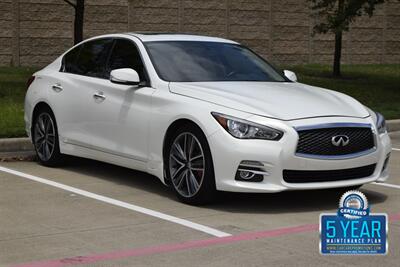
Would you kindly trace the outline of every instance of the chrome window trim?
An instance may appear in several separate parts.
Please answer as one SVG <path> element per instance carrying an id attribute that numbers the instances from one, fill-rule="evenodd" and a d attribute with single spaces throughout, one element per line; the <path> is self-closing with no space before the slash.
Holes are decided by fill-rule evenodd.
<path id="1" fill-rule="evenodd" d="M 377 135 L 375 130 L 372 124 L 366 123 L 328 123 L 324 124 L 319 124 L 293 127 L 298 135 L 298 131 L 309 130 L 319 129 L 334 128 L 342 128 L 346 127 L 359 128 L 370 128 L 373 135 L 374 147 L 370 149 L 360 152 L 343 155 L 320 155 L 300 153 L 295 152 L 295 156 L 305 158 L 325 160 L 340 160 L 356 158 L 370 154 L 377 150 Z M 298 137 L 295 149 L 297 150 L 298 145 L 299 141 L 299 134 Z"/>

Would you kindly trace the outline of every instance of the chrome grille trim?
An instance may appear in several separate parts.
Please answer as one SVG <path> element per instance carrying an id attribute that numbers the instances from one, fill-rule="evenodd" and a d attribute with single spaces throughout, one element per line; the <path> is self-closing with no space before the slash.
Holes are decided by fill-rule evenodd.
<path id="1" fill-rule="evenodd" d="M 293 127 L 297 132 L 301 131 L 312 130 L 324 129 L 341 128 L 367 128 L 371 129 L 372 137 L 374 144 L 372 148 L 359 152 L 340 155 L 323 155 L 303 153 L 297 152 L 300 140 L 300 134 L 296 146 L 296 150 L 295 155 L 299 157 L 315 159 L 328 160 L 338 160 L 355 158 L 367 155 L 376 151 L 377 149 L 377 137 L 376 132 L 374 128 L 371 124 L 367 123 L 328 123 L 324 124 L 319 124 Z"/>

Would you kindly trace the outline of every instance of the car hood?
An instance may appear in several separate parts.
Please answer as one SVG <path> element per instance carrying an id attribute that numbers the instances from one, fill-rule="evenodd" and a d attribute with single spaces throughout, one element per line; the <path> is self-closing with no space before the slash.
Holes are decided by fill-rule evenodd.
<path id="1" fill-rule="evenodd" d="M 171 92 L 213 103 L 219 105 L 254 114 L 284 120 L 292 120 L 305 118 L 329 116 L 339 116 L 363 118 L 370 115 L 363 105 L 351 97 L 341 93 L 321 88 L 306 85 L 301 83 L 281 82 L 192 82 L 188 83 L 178 82 L 171 82 L 169 85 Z"/>

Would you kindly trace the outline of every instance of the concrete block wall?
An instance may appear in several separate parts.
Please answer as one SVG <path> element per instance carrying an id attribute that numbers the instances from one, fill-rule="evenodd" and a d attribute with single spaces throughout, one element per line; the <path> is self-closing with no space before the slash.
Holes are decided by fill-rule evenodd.
<path id="1" fill-rule="evenodd" d="M 16 65 L 27 66 L 43 66 L 49 63 L 66 50 L 73 45 L 73 29 L 74 9 L 62 0 L 0 0 L 0 66 Z M 127 0 L 87 0 L 85 9 L 84 38 L 106 33 L 125 32 L 128 30 L 128 5 Z"/>
<path id="2" fill-rule="evenodd" d="M 311 16 L 310 2 L 306 0 L 164 0 L 157 1 L 146 0 L 129 0 L 129 31 L 160 31 L 194 33 L 225 37 L 247 45 L 271 61 L 278 64 L 322 63 L 331 64 L 333 58 L 334 44 L 334 36 L 330 34 L 312 36 L 312 30 L 315 22 Z M 343 39 L 342 62 L 351 64 L 364 63 L 400 63 L 400 1 L 390 0 L 388 2 L 378 7 L 372 18 L 364 17 L 358 18 L 356 23 L 352 26 L 350 32 L 345 33 Z"/>
<path id="3" fill-rule="evenodd" d="M 13 29 L 13 5 L 11 0 L 4 0 L 0 2 L 0 66 L 9 65 L 12 63 L 13 57 L 13 34 L 14 36 Z"/>
<path id="4" fill-rule="evenodd" d="M 84 32 L 85 38 L 106 33 L 133 31 L 180 32 L 226 37 L 247 45 L 271 61 L 278 64 L 332 63 L 335 36 L 331 34 L 311 36 L 312 28 L 315 22 L 310 16 L 309 1 L 305 0 L 113 0 L 86 0 Z M 27 66 L 43 66 L 50 62 L 73 44 L 73 8 L 61 0 L 0 0 L 0 66 L 18 65 Z M 390 0 L 378 8 L 372 18 L 364 17 L 358 19 L 349 32 L 344 34 L 343 47 L 343 63 L 400 63 L 400 1 Z"/>

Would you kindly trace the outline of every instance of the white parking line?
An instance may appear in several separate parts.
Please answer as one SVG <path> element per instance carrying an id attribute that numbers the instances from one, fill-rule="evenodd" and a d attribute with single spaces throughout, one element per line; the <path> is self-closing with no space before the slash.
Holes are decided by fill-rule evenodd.
<path id="1" fill-rule="evenodd" d="M 400 149 L 398 148 L 392 148 L 392 150 L 396 151 L 400 151 Z"/>
<path id="2" fill-rule="evenodd" d="M 377 183 L 376 182 L 372 183 L 372 184 L 388 187 L 393 188 L 400 189 L 400 185 L 397 185 L 385 183 Z"/>
<path id="3" fill-rule="evenodd" d="M 94 199 L 113 205 L 121 207 L 141 213 L 151 216 L 174 223 L 182 225 L 217 237 L 222 237 L 231 236 L 231 234 L 224 232 L 199 224 L 183 219 L 165 214 L 160 212 L 138 206 L 93 193 L 73 187 L 28 174 L 7 168 L 0 166 L 0 171 L 1 171 L 31 180 L 51 186 L 61 189 L 90 198 Z"/>

